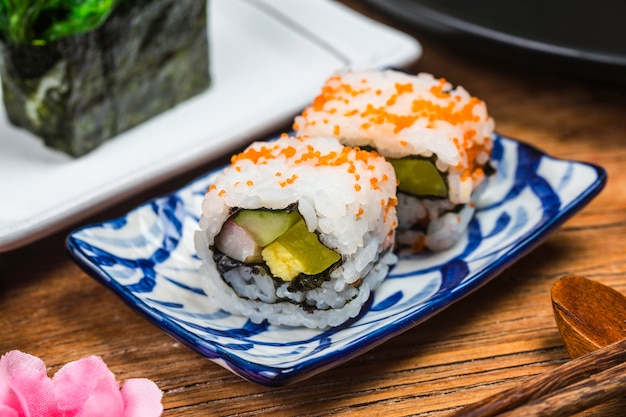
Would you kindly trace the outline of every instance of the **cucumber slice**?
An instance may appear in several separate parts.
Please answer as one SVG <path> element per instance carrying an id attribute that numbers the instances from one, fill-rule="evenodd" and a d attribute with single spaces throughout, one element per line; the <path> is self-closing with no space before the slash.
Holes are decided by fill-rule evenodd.
<path id="1" fill-rule="evenodd" d="M 390 159 L 388 160 L 394 168 L 399 183 L 398 190 L 417 196 L 447 197 L 448 191 L 445 179 L 430 160 L 415 158 L 404 158 L 400 159 Z"/>
<path id="2" fill-rule="evenodd" d="M 260 247 L 265 247 L 291 228 L 297 221 L 302 219 L 299 213 L 295 210 L 289 211 L 284 211 L 260 209 L 258 210 L 242 210 L 236 214 L 232 221 L 239 226 L 246 230 Z"/>

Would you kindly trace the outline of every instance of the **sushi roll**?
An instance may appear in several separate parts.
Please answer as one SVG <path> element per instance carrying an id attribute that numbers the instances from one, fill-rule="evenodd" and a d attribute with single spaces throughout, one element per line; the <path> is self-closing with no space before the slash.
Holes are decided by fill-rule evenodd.
<path id="1" fill-rule="evenodd" d="M 397 259 L 393 253 L 394 231 L 397 224 L 395 188 L 396 180 L 392 166 L 376 153 L 343 146 L 335 138 L 300 138 L 284 135 L 274 142 L 255 142 L 242 152 L 232 157 L 232 162 L 216 179 L 202 202 L 202 213 L 195 236 L 196 250 L 202 261 L 201 274 L 205 291 L 215 305 L 231 313 L 245 316 L 257 324 L 267 319 L 271 324 L 315 328 L 337 326 L 358 315 L 373 290 L 380 285 Z"/>
<path id="2" fill-rule="evenodd" d="M 485 103 L 469 94 L 462 86 L 454 87 L 444 79 L 438 79 L 427 73 L 412 75 L 392 70 L 360 70 L 338 74 L 328 79 L 315 99 L 294 121 L 294 129 L 299 136 L 335 136 L 344 145 L 375 149 L 394 166 L 398 182 L 398 215 L 397 246 L 416 253 L 424 250 L 439 251 L 451 247 L 460 237 L 474 214 L 474 201 L 480 194 L 485 178 L 493 172 L 490 162 L 494 121 L 488 114 Z"/>
<path id="3" fill-rule="evenodd" d="M 207 2 L 194 0 L 76 1 L 23 0 L 0 2 L 0 76 L 3 104 L 9 122 L 41 139 L 46 146 L 75 157 L 83 156 L 108 141 L 207 90 L 210 86 Z"/>

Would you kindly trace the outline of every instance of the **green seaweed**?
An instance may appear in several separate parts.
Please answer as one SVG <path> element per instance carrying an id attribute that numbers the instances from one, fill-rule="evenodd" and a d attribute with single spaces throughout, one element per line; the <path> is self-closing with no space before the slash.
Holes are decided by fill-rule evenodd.
<path id="1" fill-rule="evenodd" d="M 0 34 L 5 40 L 17 44 L 27 44 L 42 45 L 66 37 L 90 31 L 98 27 L 106 20 L 120 0 L 0 0 Z"/>

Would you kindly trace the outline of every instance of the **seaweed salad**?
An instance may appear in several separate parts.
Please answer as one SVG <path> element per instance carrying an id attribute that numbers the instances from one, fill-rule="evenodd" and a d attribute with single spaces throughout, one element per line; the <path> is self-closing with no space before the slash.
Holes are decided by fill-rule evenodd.
<path id="1" fill-rule="evenodd" d="M 120 0 L 0 0 L 0 32 L 3 38 L 16 44 L 23 44 L 30 43 L 40 45 L 69 36 L 78 34 L 92 30 L 100 26 L 106 20 Z"/>
<path id="2" fill-rule="evenodd" d="M 13 125 L 25 129 L 43 140 L 46 146 L 76 157 L 86 154 L 105 142 L 192 97 L 206 90 L 210 86 L 207 22 L 207 2 L 203 0 L 0 0 L 0 70 L 3 100 L 8 119 Z"/>

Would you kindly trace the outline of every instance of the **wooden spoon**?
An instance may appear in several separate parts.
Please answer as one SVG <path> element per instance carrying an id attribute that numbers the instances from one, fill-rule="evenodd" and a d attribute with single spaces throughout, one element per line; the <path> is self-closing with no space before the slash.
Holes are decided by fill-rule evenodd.
<path id="1" fill-rule="evenodd" d="M 450 415 L 458 417 L 478 417 L 520 415 L 547 416 L 566 416 L 586 409 L 626 392 L 626 297 L 607 286 L 578 276 L 564 276 L 554 284 L 551 293 L 555 319 L 569 355 L 574 359 L 548 372 L 531 377 L 517 386 L 470 405 Z"/>
<path id="2" fill-rule="evenodd" d="M 614 343 L 626 337 L 626 297 L 619 292 L 601 283 L 577 276 L 564 276 L 554 283 L 551 291 L 552 305 L 556 322 L 569 355 L 573 359 Z"/>

